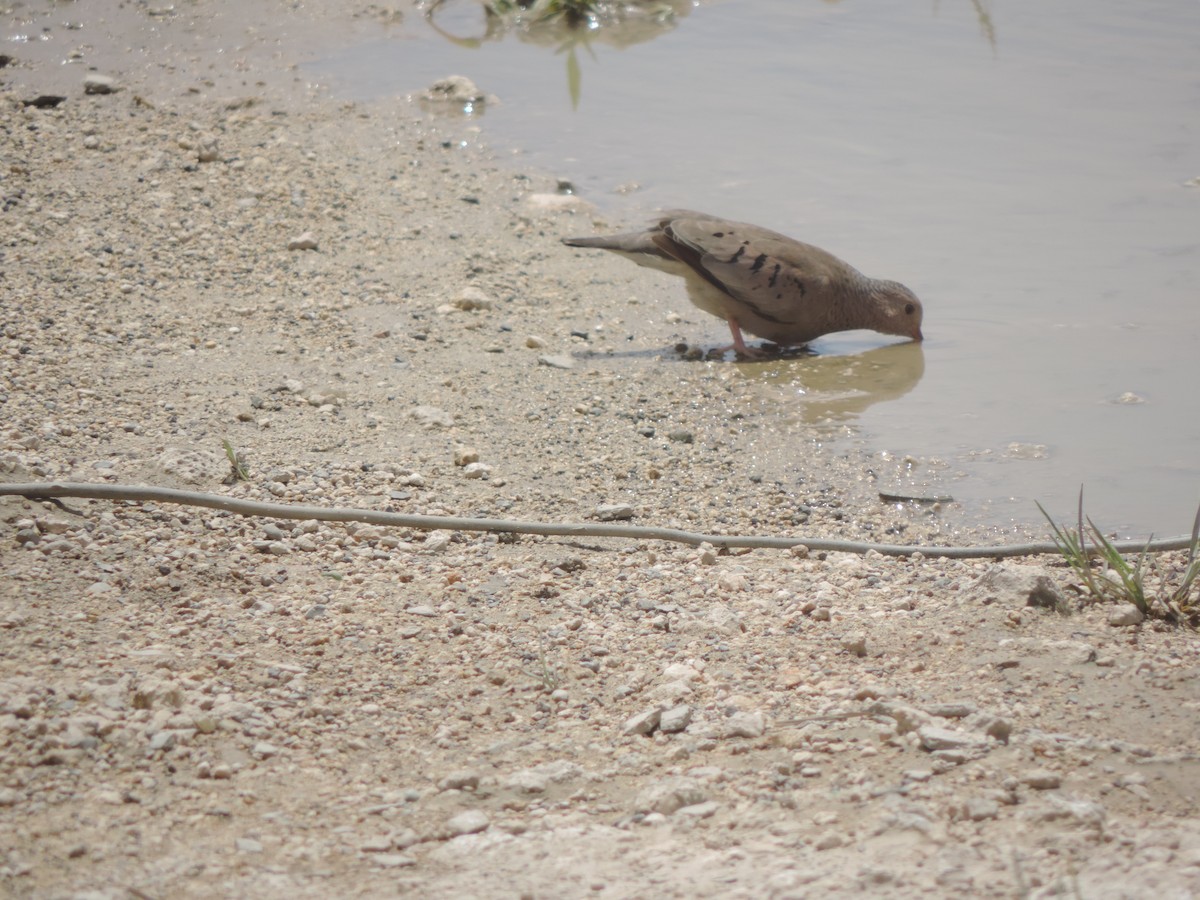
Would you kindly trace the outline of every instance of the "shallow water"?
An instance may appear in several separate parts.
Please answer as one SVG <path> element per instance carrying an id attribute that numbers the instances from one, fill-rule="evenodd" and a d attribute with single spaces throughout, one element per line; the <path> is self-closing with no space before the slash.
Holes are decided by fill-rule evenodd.
<path id="1" fill-rule="evenodd" d="M 974 517 L 996 523 L 1038 521 L 1035 498 L 1062 517 L 1071 514 L 1080 484 L 1098 524 L 1125 532 L 1185 533 L 1200 500 L 1200 188 L 1186 183 L 1200 175 L 1199 5 L 1153 0 L 1138 4 L 1086 0 L 911 3 L 733 0 L 700 5 L 654 38 L 623 49 L 596 40 L 574 53 L 580 78 L 573 109 L 567 53 L 508 37 L 468 49 L 445 40 L 415 16 L 350 49 L 315 60 L 307 71 L 347 97 L 403 96 L 451 73 L 465 74 L 503 101 L 478 118 L 491 146 L 520 148 L 519 163 L 565 175 L 614 222 L 636 223 L 655 207 L 684 205 L 772 227 L 831 250 L 872 275 L 905 281 L 926 304 L 925 345 L 887 347 L 876 335 L 837 335 L 815 343 L 820 355 L 742 368 L 790 417 L 830 423 L 831 433 L 898 457 L 915 457 L 914 481 L 962 501 Z M 479 34 L 481 20 L 473 0 L 449 0 L 438 22 L 454 34 Z M 714 319 L 693 341 L 727 341 L 725 326 Z"/>

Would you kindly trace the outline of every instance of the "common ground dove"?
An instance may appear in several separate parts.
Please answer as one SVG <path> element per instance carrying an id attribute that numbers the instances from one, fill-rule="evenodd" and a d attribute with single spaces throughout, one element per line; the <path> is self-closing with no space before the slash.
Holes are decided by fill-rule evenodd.
<path id="1" fill-rule="evenodd" d="M 828 252 L 767 229 L 686 210 L 664 211 L 648 230 L 608 236 L 563 238 L 563 243 L 575 247 L 605 249 L 627 257 L 638 264 L 684 277 L 691 302 L 701 309 L 728 322 L 733 339 L 733 349 L 743 356 L 761 356 L 762 352 L 745 346 L 743 330 L 783 346 L 801 345 L 829 333 L 858 329 L 868 329 L 921 341 L 922 304 L 902 283 L 869 278 Z"/>

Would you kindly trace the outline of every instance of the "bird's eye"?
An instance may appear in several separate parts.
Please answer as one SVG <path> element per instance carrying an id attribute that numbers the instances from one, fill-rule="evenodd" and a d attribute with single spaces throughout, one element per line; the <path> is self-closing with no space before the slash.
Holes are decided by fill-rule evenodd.
<path id="1" fill-rule="evenodd" d="M 905 313 L 908 315 L 912 315 L 915 310 L 914 304 L 910 303 L 905 306 Z"/>

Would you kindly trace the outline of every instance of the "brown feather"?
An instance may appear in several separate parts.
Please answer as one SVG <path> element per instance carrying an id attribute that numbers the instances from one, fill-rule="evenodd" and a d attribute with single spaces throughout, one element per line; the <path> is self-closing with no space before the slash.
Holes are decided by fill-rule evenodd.
<path id="1" fill-rule="evenodd" d="M 922 307 L 919 300 L 902 284 L 872 279 L 826 251 L 764 228 L 683 210 L 666 211 L 647 231 L 596 238 L 565 238 L 568 245 L 612 250 L 643 264 L 685 277 L 690 298 L 699 308 L 728 320 L 737 344 L 741 329 L 783 345 L 803 344 L 827 333 L 864 328 L 921 340 Z"/>

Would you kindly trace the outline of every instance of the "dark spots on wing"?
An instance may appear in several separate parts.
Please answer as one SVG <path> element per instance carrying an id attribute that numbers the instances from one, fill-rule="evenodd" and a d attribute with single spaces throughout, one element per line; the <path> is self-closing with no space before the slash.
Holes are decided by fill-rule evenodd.
<path id="1" fill-rule="evenodd" d="M 712 232 L 712 237 L 720 239 L 725 237 L 725 232 Z"/>
<path id="2" fill-rule="evenodd" d="M 742 246 L 732 255 L 728 261 L 731 264 L 736 263 L 745 252 L 745 248 L 746 247 Z"/>
<path id="3" fill-rule="evenodd" d="M 783 324 L 784 320 L 777 317 L 767 312 L 753 303 L 743 295 L 738 297 L 739 302 L 750 311 L 753 315 L 762 320 L 779 324 Z M 781 299 L 782 294 L 776 296 L 776 300 Z"/>
<path id="4" fill-rule="evenodd" d="M 760 254 L 755 259 L 750 269 L 750 273 L 756 273 L 762 269 L 768 259 L 767 254 Z"/>
<path id="5" fill-rule="evenodd" d="M 768 287 L 774 287 L 775 285 L 781 270 L 781 265 L 777 262 L 773 268 L 772 273 L 768 281 Z"/>

